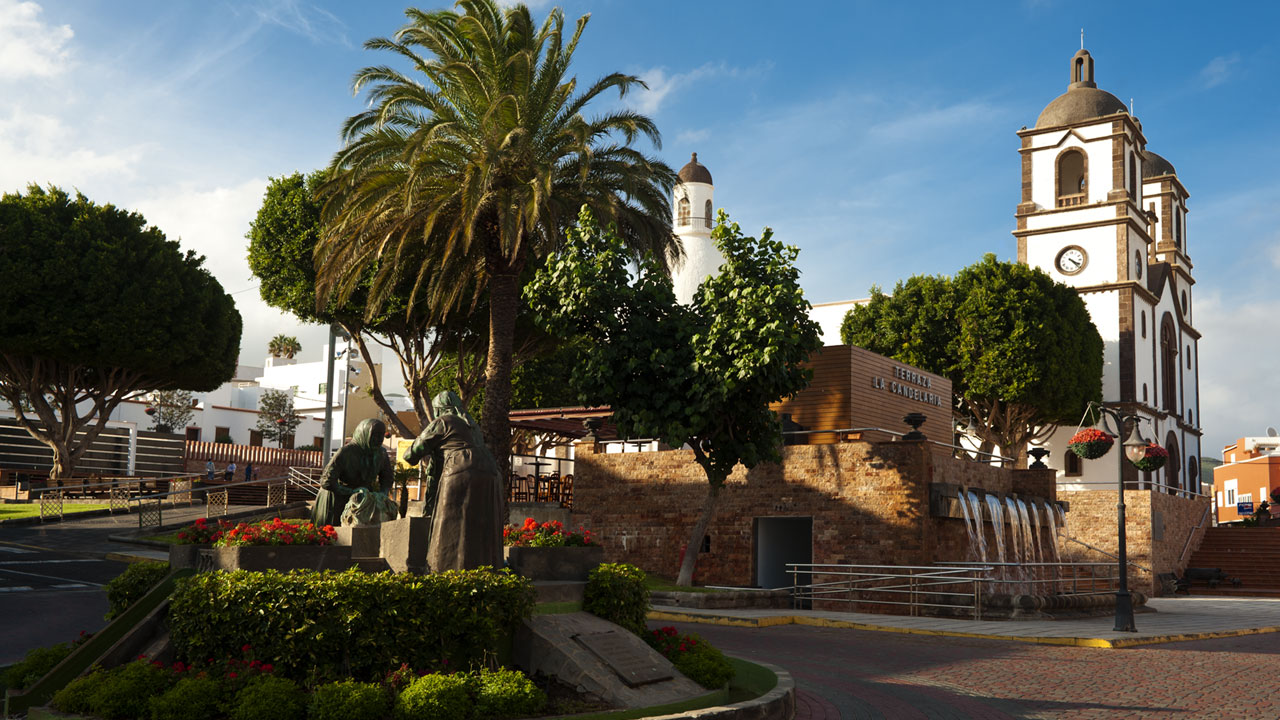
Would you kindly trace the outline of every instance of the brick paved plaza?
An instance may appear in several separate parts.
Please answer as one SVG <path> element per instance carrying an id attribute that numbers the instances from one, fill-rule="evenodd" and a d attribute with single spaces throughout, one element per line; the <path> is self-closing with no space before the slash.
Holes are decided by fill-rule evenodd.
<path id="1" fill-rule="evenodd" d="M 798 689 L 798 720 L 904 719 L 999 718 L 1280 718 L 1280 697 L 1273 689 L 1280 670 L 1280 633 L 1119 649 L 1076 648 L 1007 641 L 925 636 L 793 625 L 757 629 L 677 623 L 681 631 L 698 633 L 728 653 L 781 665 L 792 673 Z"/>

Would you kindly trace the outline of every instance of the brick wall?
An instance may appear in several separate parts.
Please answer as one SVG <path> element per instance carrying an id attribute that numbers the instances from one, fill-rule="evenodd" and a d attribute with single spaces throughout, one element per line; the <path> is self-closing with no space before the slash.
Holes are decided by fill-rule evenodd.
<path id="1" fill-rule="evenodd" d="M 1194 529 L 1197 537 L 1192 539 L 1192 551 L 1203 536 L 1204 527 L 1195 530 L 1208 504 L 1208 498 L 1182 498 L 1151 490 L 1125 490 L 1127 556 L 1130 561 L 1150 569 L 1156 574 L 1171 572 L 1181 573 L 1185 566 L 1180 564 L 1180 555 Z M 1084 491 L 1059 491 L 1059 499 L 1069 502 L 1068 535 L 1113 554 L 1118 551 L 1116 492 L 1104 490 Z M 1130 588 L 1155 594 L 1154 580 L 1151 574 L 1136 568 L 1130 568 Z M 1070 557 L 1083 561 L 1105 562 L 1109 559 L 1074 542 L 1064 544 Z"/>
<path id="2" fill-rule="evenodd" d="M 813 563 L 918 565 L 970 558 L 970 544 L 963 519 L 929 516 L 929 483 L 953 483 L 1003 494 L 1020 487 L 1043 487 L 1053 471 L 1010 471 L 975 462 L 938 456 L 924 443 L 859 441 L 828 445 L 786 446 L 781 464 L 765 463 L 748 472 L 739 465 L 723 488 L 710 529 L 711 549 L 699 557 L 696 581 L 710 584 L 753 585 L 754 579 L 753 519 L 761 517 L 813 517 Z M 575 519 L 601 535 L 609 562 L 629 562 L 652 572 L 674 578 L 688 535 L 707 497 L 706 477 L 690 451 L 600 454 L 588 442 L 576 446 Z M 988 541 L 995 541 L 987 524 Z"/>

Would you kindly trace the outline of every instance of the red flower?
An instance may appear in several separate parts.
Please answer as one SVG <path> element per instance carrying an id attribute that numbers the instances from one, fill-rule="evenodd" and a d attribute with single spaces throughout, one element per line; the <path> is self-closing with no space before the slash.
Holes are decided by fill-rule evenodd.
<path id="1" fill-rule="evenodd" d="M 237 678 L 238 676 L 237 672 L 231 671 L 233 672 L 228 672 L 226 675 L 227 678 L 232 679 Z"/>
<path id="2" fill-rule="evenodd" d="M 246 643 L 246 644 L 242 645 L 241 650 L 242 652 L 246 652 L 246 653 L 252 650 L 252 646 L 251 645 Z"/>

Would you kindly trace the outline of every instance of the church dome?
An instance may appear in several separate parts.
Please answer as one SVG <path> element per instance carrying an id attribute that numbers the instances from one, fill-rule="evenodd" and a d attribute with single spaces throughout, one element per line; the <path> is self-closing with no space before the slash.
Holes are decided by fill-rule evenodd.
<path id="1" fill-rule="evenodd" d="M 1176 175 L 1176 171 L 1169 161 L 1156 153 L 1149 151 L 1143 151 L 1142 175 L 1144 179 L 1169 175 Z"/>
<path id="2" fill-rule="evenodd" d="M 1067 92 L 1057 97 L 1047 105 L 1038 117 L 1035 128 L 1044 128 L 1066 125 L 1102 117 L 1121 112 L 1128 113 L 1127 108 L 1121 100 L 1108 92 L 1098 89 L 1094 80 L 1094 62 L 1088 51 L 1082 48 L 1071 58 L 1070 79 Z"/>
<path id="3" fill-rule="evenodd" d="M 1128 112 L 1126 105 L 1118 98 L 1106 91 L 1088 87 L 1076 87 L 1069 90 L 1049 103 L 1038 117 L 1035 127 L 1041 128 L 1065 125 L 1096 118 L 1120 112 Z"/>
<path id="4" fill-rule="evenodd" d="M 708 169 L 697 161 L 697 154 L 694 152 L 690 161 L 678 172 L 679 179 L 683 182 L 697 182 L 712 185 L 712 177 Z"/>

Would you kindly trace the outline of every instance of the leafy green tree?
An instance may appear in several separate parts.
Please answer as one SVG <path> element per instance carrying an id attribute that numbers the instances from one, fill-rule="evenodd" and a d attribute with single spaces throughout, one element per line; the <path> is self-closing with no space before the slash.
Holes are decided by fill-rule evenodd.
<path id="1" fill-rule="evenodd" d="M 550 259 L 524 292 L 532 308 L 553 333 L 586 341 L 588 349 L 574 369 L 573 381 L 584 404 L 611 406 L 622 437 L 657 437 L 675 448 L 687 444 L 708 480 L 708 495 L 690 535 L 677 583 L 691 585 L 698 549 L 714 514 L 717 498 L 728 476 L 739 463 L 747 467 L 780 459 L 781 425 L 768 405 L 806 388 L 812 374 L 800 366 L 821 344 L 818 324 L 810 319 L 794 263 L 799 250 L 773 240 L 767 227 L 759 240 L 744 236 L 721 210 L 711 237 L 725 259 L 719 273 L 702 282 L 689 307 L 678 304 L 661 262 L 650 255 L 641 260 L 636 278 L 628 271 L 633 257 L 615 231 L 603 231 L 585 207 L 565 249 Z"/>
<path id="2" fill-rule="evenodd" d="M 284 357 L 292 360 L 301 351 L 301 345 L 295 336 L 290 336 L 282 334 L 278 334 L 269 341 L 268 350 L 272 357 L 277 358 Z"/>
<path id="3" fill-rule="evenodd" d="M 318 309 L 316 301 L 316 274 L 314 253 L 323 231 L 322 200 L 318 192 L 325 173 L 318 172 L 305 176 L 300 173 L 270 180 L 262 205 L 247 234 L 250 271 L 260 280 L 259 291 L 265 303 L 290 313 L 305 322 L 339 325 L 349 334 L 366 365 L 373 368 L 372 347 L 381 345 L 396 356 L 409 397 L 423 427 L 430 418 L 430 399 L 437 384 L 447 386 L 451 380 L 465 399 L 473 395 L 483 379 L 485 336 L 481 318 L 473 319 L 461 313 L 452 313 L 440 321 L 430 321 L 424 301 L 418 300 L 409 313 L 413 279 L 402 281 L 380 312 L 367 316 L 368 282 L 361 283 L 344 302 L 331 301 Z M 413 436 L 410 428 L 394 412 L 382 391 L 381 378 L 375 373 L 369 379 L 369 395 L 401 436 Z M 456 358 L 454 365 L 445 362 L 448 357 Z"/>
<path id="4" fill-rule="evenodd" d="M 148 412 L 152 419 L 151 430 L 156 432 L 171 433 L 178 429 L 185 428 L 192 420 L 196 403 L 196 397 L 191 393 L 184 390 L 163 390 L 151 393 L 148 399 L 149 403 Z"/>
<path id="5" fill-rule="evenodd" d="M 275 442 L 283 448 L 293 436 L 303 417 L 295 413 L 292 391 L 269 389 L 264 391 L 259 399 L 259 415 L 255 426 L 262 434 L 264 439 Z"/>
<path id="6" fill-rule="evenodd" d="M 585 107 L 607 92 L 624 93 L 643 84 L 637 77 L 613 72 L 582 89 L 568 69 L 588 18 L 582 17 L 566 38 L 563 11 L 554 8 L 539 27 L 525 5 L 503 8 L 498 0 L 459 0 L 456 11 L 407 10 L 408 23 L 392 37 L 369 40 L 368 49 L 392 51 L 414 68 L 411 74 L 383 65 L 358 71 L 354 91 L 368 90 L 370 109 L 348 119 L 343 129 L 346 144 L 331 163 L 333 197 L 325 208 L 334 215 L 318 253 L 321 296 L 346 298 L 372 273 L 368 316 L 380 311 L 405 270 L 413 271 L 415 292 L 429 297 L 434 314 L 457 311 L 482 294 L 487 299 L 488 323 L 483 426 L 488 445 L 504 463 L 508 454 L 511 377 L 522 288 L 528 272 L 559 243 L 583 203 L 616 227 L 633 257 L 646 250 L 662 258 L 679 250 L 670 226 L 670 192 L 678 177 L 669 167 L 631 147 L 640 136 L 659 146 L 661 136 L 650 118 L 623 109 L 587 117 Z"/>
<path id="7" fill-rule="evenodd" d="M 915 276 L 898 284 L 892 297 L 874 290 L 869 304 L 853 308 L 842 323 L 841 340 L 951 378 L 957 411 L 971 419 L 970 427 L 988 451 L 998 447 L 1025 468 L 1027 445 L 1047 437 L 1061 424 L 1077 421 L 1090 401 L 1100 401 L 1104 345 L 1077 291 L 1053 280 L 1041 270 L 1019 263 L 1000 262 L 991 254 L 959 272 L 954 278 Z"/>
<path id="8" fill-rule="evenodd" d="M 146 392 L 169 389 L 212 390 L 233 376 L 239 351 L 241 319 L 232 299 L 203 266 L 203 258 L 181 248 L 138 214 L 108 205 L 98 206 L 82 195 L 32 186 L 24 193 L 0 196 L 0 395 L 15 412 L 17 422 L 54 452 L 52 478 L 70 476 L 84 453 L 97 438 L 120 401 Z"/>

